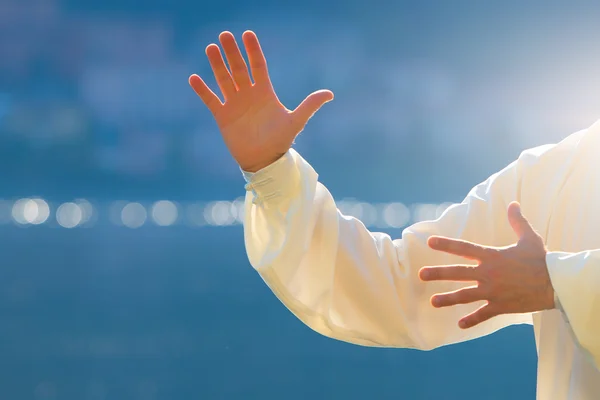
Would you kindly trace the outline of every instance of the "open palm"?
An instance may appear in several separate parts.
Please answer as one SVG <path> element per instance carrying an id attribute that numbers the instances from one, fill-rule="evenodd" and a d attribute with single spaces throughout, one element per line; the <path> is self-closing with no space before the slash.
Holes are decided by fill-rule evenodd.
<path id="1" fill-rule="evenodd" d="M 291 146 L 295 138 L 315 112 L 325 103 L 333 99 L 333 93 L 327 90 L 323 90 L 312 93 L 293 111 L 286 108 L 279 100 L 272 86 L 265 58 L 256 35 L 250 31 L 245 31 L 242 37 L 250 65 L 250 72 L 233 35 L 229 32 L 220 33 L 219 39 L 225 53 L 228 69 L 218 44 L 210 44 L 205 50 L 218 85 L 224 98 L 223 103 L 198 75 L 192 75 L 189 79 L 189 83 L 212 113 L 228 148 L 233 157 L 244 171 L 256 172 L 280 158 Z"/>

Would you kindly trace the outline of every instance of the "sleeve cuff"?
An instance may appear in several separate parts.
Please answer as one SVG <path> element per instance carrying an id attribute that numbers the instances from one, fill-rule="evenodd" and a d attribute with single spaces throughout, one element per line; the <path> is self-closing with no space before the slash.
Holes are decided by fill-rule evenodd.
<path id="1" fill-rule="evenodd" d="M 274 204 L 279 200 L 291 197 L 298 189 L 299 173 L 296 165 L 295 156 L 297 154 L 292 148 L 274 163 L 254 173 L 241 170 L 247 183 L 244 188 L 253 194 L 253 204 Z"/>
<path id="2" fill-rule="evenodd" d="M 558 252 L 548 252 L 546 256 L 546 262 L 551 282 L 553 287 L 555 308 L 565 314 L 561 301 L 561 295 L 564 295 L 561 281 L 564 281 L 564 278 L 568 278 L 568 276 L 564 276 L 566 271 L 562 268 L 560 268 L 561 262 L 574 255 L 572 253 Z"/>

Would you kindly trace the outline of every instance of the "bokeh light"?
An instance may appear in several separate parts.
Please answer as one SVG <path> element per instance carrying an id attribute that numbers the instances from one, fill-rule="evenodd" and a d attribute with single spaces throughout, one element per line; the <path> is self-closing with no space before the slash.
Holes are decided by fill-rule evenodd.
<path id="1" fill-rule="evenodd" d="M 402 203 L 391 203 L 386 205 L 383 209 L 383 219 L 387 225 L 393 228 L 399 228 L 407 225 L 410 220 L 410 210 Z"/>
<path id="2" fill-rule="evenodd" d="M 82 217 L 80 225 L 82 226 L 87 225 L 92 225 L 96 221 L 97 217 L 94 207 L 91 202 L 85 199 L 78 199 L 74 201 L 80 208 L 82 212 Z"/>
<path id="3" fill-rule="evenodd" d="M 81 208 L 75 203 L 71 202 L 67 202 L 60 205 L 56 212 L 56 219 L 59 225 L 65 228 L 74 228 L 82 222 L 83 213 Z"/>
<path id="4" fill-rule="evenodd" d="M 126 204 L 121 211 L 121 220 L 124 226 L 131 228 L 138 228 L 142 226 L 145 222 L 147 218 L 147 214 L 146 210 L 142 204 L 135 202 Z"/>
<path id="5" fill-rule="evenodd" d="M 191 203 L 186 208 L 186 222 L 191 226 L 199 227 L 207 225 L 207 222 L 204 216 L 204 211 L 205 205 L 202 203 Z"/>
<path id="6" fill-rule="evenodd" d="M 178 209 L 176 204 L 170 201 L 166 200 L 162 200 L 153 204 L 151 214 L 154 221 L 157 225 L 162 226 L 168 226 L 173 225 L 176 221 L 178 217 Z"/>
<path id="7" fill-rule="evenodd" d="M 148 209 L 141 202 L 115 201 L 108 204 L 108 212 L 105 216 L 111 224 L 133 228 L 138 228 L 146 224 L 149 217 L 158 228 L 175 225 L 179 220 L 185 226 L 193 228 L 206 226 L 223 227 L 241 225 L 244 219 L 245 205 L 245 197 L 239 197 L 233 200 L 217 200 L 206 203 L 196 202 L 178 204 L 169 200 L 155 201 Z M 401 202 L 373 203 L 348 198 L 335 201 L 342 215 L 358 218 L 368 228 L 396 229 L 405 227 L 412 223 L 439 218 L 452 203 L 418 203 L 407 205 Z M 47 221 L 51 213 L 51 207 L 43 198 L 20 198 L 13 203 L 0 199 L 0 223 L 11 219 L 19 225 L 39 225 Z M 101 216 L 91 202 L 85 199 L 78 200 L 61 204 L 56 211 L 56 219 L 60 226 L 68 228 L 88 226 L 92 227 Z"/>
<path id="8" fill-rule="evenodd" d="M 205 209 L 204 215 L 206 220 L 210 225 L 217 226 L 227 226 L 233 224 L 236 219 L 232 211 L 232 203 L 228 201 L 216 201 L 208 204 Z"/>
<path id="9" fill-rule="evenodd" d="M 25 208 L 28 203 L 31 200 L 27 198 L 23 198 L 16 201 L 12 207 L 12 211 L 11 214 L 14 221 L 18 224 L 24 225 L 28 223 L 25 217 Z"/>

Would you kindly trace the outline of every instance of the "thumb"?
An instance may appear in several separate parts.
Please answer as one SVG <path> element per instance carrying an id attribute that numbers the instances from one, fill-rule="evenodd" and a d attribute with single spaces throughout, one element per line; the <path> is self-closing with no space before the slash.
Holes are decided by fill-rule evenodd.
<path id="1" fill-rule="evenodd" d="M 518 202 L 511 202 L 508 207 L 508 219 L 511 226 L 520 239 L 522 239 L 529 235 L 536 235 L 535 231 L 529 222 L 522 213 L 520 205 Z"/>
<path id="2" fill-rule="evenodd" d="M 332 92 L 328 90 L 321 90 L 314 92 L 305 98 L 297 108 L 292 112 L 294 123 L 302 127 L 306 124 L 311 117 L 326 103 L 333 100 L 334 96 Z"/>

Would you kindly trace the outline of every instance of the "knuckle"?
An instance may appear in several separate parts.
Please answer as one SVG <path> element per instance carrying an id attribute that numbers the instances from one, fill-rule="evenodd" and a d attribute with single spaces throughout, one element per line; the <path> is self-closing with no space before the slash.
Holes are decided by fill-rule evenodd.
<path id="1" fill-rule="evenodd" d="M 476 287 L 469 287 L 469 288 L 465 290 L 465 298 L 469 300 L 471 302 L 479 300 L 482 298 L 482 294 L 478 287 L 474 286 Z"/>
<path id="2" fill-rule="evenodd" d="M 491 247 L 482 247 L 482 251 L 486 256 L 488 258 L 491 260 L 497 260 L 501 258 L 502 257 L 502 253 L 500 249 Z"/>
<path id="3" fill-rule="evenodd" d="M 488 307 L 485 312 L 486 313 L 482 313 L 481 319 L 483 320 L 487 320 L 492 318 L 498 314 L 492 309 Z"/>
<path id="4" fill-rule="evenodd" d="M 454 304 L 464 304 L 469 302 L 469 293 L 463 291 L 461 292 L 457 292 L 452 295 L 452 299 Z"/>
<path id="5" fill-rule="evenodd" d="M 490 285 L 485 282 L 480 281 L 477 285 L 476 291 L 479 296 L 480 297 L 487 300 L 492 300 L 495 298 L 495 294 L 494 290 Z"/>
<path id="6" fill-rule="evenodd" d="M 478 275 L 483 278 L 484 278 L 490 274 L 490 271 L 492 268 L 491 264 L 489 262 L 483 261 L 485 262 L 480 262 L 477 267 Z"/>
<path id="7" fill-rule="evenodd" d="M 243 60 L 239 60 L 231 65 L 232 72 L 239 74 L 245 74 L 247 71 L 247 67 L 244 61 Z"/>
<path id="8" fill-rule="evenodd" d="M 469 265 L 465 267 L 468 272 L 469 276 L 479 277 L 484 271 L 481 269 L 479 265 Z"/>
<path id="9" fill-rule="evenodd" d="M 493 291 L 491 287 L 489 285 L 483 284 L 480 283 L 477 288 L 478 291 L 484 298 L 489 299 L 492 297 L 493 297 Z"/>
<path id="10" fill-rule="evenodd" d="M 466 243 L 461 241 L 446 241 L 444 242 L 448 248 L 456 251 L 460 251 L 465 249 L 465 247 Z"/>
<path id="11" fill-rule="evenodd" d="M 478 280 L 478 279 L 480 275 L 480 271 L 477 265 L 466 265 L 462 267 L 462 274 L 461 274 L 465 280 Z"/>
<path id="12" fill-rule="evenodd" d="M 501 308 L 498 304 L 494 299 L 490 299 L 488 302 L 487 306 L 482 309 L 481 312 L 489 318 L 490 318 L 501 313 Z"/>
<path id="13" fill-rule="evenodd" d="M 449 293 L 449 294 L 445 296 L 445 304 L 448 305 L 462 304 L 464 300 L 464 296 L 460 292 L 457 292 L 453 293 Z"/>
<path id="14" fill-rule="evenodd" d="M 482 279 L 486 280 L 492 286 L 494 282 L 498 282 L 503 276 L 505 272 L 505 268 L 504 268 L 506 264 L 497 262 L 490 262 L 482 264 L 480 267 L 482 272 Z"/>
<path id="15" fill-rule="evenodd" d="M 221 83 L 229 79 L 228 72 L 222 69 L 215 69 L 214 72 L 215 77 L 218 83 Z"/>
<path id="16" fill-rule="evenodd" d="M 450 267 L 446 267 L 443 273 L 445 278 L 448 279 L 454 279 L 463 275 L 463 273 L 462 269 L 458 266 L 448 266 Z"/>

